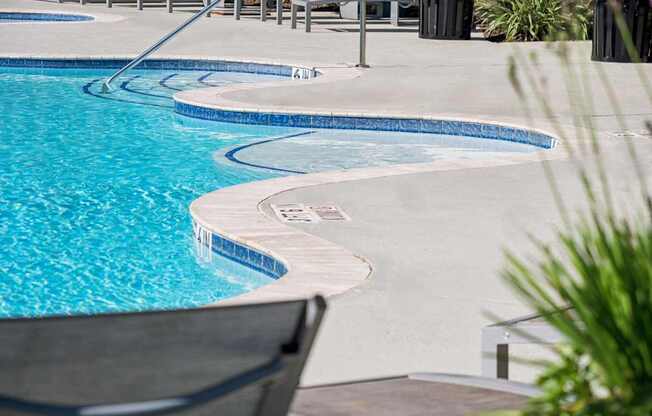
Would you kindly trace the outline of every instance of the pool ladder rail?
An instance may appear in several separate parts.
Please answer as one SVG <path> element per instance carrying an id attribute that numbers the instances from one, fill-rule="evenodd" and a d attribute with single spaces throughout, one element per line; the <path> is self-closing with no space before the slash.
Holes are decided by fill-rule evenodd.
<path id="1" fill-rule="evenodd" d="M 102 93 L 109 93 L 111 90 L 111 83 L 117 78 L 130 69 L 136 66 L 149 56 L 151 54 L 156 51 L 182 31 L 191 25 L 218 5 L 222 3 L 223 0 L 215 0 L 211 2 L 207 0 L 207 5 L 175 29 L 164 36 L 154 44 L 139 55 L 104 81 L 102 85 Z"/>

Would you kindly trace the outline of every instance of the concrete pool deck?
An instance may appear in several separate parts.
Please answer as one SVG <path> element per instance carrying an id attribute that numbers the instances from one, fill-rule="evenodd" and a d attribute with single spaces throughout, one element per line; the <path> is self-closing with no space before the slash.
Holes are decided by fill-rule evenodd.
<path id="1" fill-rule="evenodd" d="M 267 200 L 260 208 L 269 218 L 268 203 L 288 202 L 337 203 L 352 217 L 352 222 L 295 227 L 299 230 L 336 245 L 342 250 L 368 259 L 374 271 L 363 284 L 330 300 L 330 309 L 302 382 L 311 385 L 431 371 L 477 374 L 480 370 L 480 329 L 491 322 L 486 311 L 508 318 L 528 312 L 501 283 L 497 273 L 503 263 L 502 246 L 526 251 L 526 230 L 542 238 L 549 238 L 558 219 L 539 161 L 531 160 L 520 164 L 410 173 L 353 180 L 323 184 L 288 190 Z M 355 71 L 359 76 L 334 83 L 296 84 L 289 88 L 236 90 L 224 97 L 245 107 L 259 106 L 373 114 L 418 114 L 527 125 L 520 100 L 513 91 L 507 76 L 507 58 L 514 52 L 514 45 L 478 41 L 454 42 L 419 40 L 414 32 L 371 32 L 368 41 L 368 60 L 372 68 L 362 71 L 351 68 L 357 56 L 357 33 L 331 31 L 327 24 L 314 24 L 312 34 L 257 19 L 234 21 L 232 17 L 212 17 L 201 22 L 160 51 L 165 55 L 274 62 Z M 140 11 L 127 7 L 106 8 L 102 5 L 52 4 L 35 1 L 6 0 L 1 7 L 109 14 L 126 18 L 113 23 L 98 22 L 82 25 L 0 25 L 0 55 L 40 55 L 91 56 L 136 54 L 188 16 L 185 12 L 170 14 L 161 9 Z M 596 99 L 590 116 L 596 123 L 607 152 L 616 194 L 626 199 L 636 192 L 624 147 L 623 134 L 598 79 L 597 64 L 606 71 L 621 92 L 627 92 L 621 107 L 646 165 L 652 165 L 652 142 L 641 123 L 652 116 L 652 108 L 637 80 L 634 65 L 588 63 L 590 43 L 580 41 L 569 45 L 576 63 L 586 66 L 587 77 L 595 88 Z M 545 44 L 518 45 L 524 52 L 537 51 L 560 124 L 572 126 L 572 107 L 563 88 L 563 75 L 555 59 L 545 52 Z M 551 163 L 570 207 L 582 206 L 572 162 L 557 159 Z M 550 121 L 540 109 L 533 108 L 534 127 L 550 130 Z M 652 68 L 644 65 L 643 72 L 652 77 Z"/>

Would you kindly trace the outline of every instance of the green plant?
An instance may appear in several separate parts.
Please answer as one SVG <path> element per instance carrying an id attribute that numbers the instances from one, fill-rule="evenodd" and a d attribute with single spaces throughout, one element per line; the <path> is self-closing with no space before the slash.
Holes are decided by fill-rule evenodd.
<path id="1" fill-rule="evenodd" d="M 574 415 L 635 416 L 652 414 L 652 198 L 633 144 L 629 140 L 626 146 L 640 182 L 641 202 L 638 216 L 616 215 L 599 143 L 590 117 L 575 115 L 575 125 L 589 131 L 589 146 L 583 145 L 577 148 L 567 141 L 569 156 L 576 166 L 589 206 L 589 211 L 573 220 L 568 215 L 550 168 L 544 164 L 565 225 L 558 233 L 558 248 L 536 240 L 540 260 L 533 263 L 523 261 L 508 253 L 508 264 L 504 274 L 507 281 L 524 300 L 567 338 L 567 343 L 556 350 L 559 362 L 550 363 L 538 382 L 544 393 L 531 402 L 523 414 L 541 416 Z M 570 100 L 580 114 L 591 114 L 592 92 L 583 75 L 570 62 L 567 48 L 560 43 L 555 50 L 560 59 Z M 553 119 L 553 106 L 546 100 L 541 80 L 536 77 L 536 57 L 532 56 L 529 63 L 518 51 L 510 66 L 510 78 L 519 96 L 526 97 L 515 66 L 518 62 L 545 113 Z M 621 126 L 625 130 L 625 125 L 616 96 L 602 68 L 597 68 Z M 560 137 L 569 137 L 557 122 L 555 127 Z M 647 92 L 649 85 L 643 73 L 639 74 Z M 588 155 L 595 166 L 591 170 L 585 161 Z M 581 136 L 577 143 L 586 142 Z"/>
<path id="2" fill-rule="evenodd" d="M 488 38 L 503 38 L 507 41 L 538 41 L 554 39 L 574 39 L 581 40 L 588 39 L 591 31 L 593 7 L 589 0 L 476 0 L 476 18 Z"/>
<path id="3" fill-rule="evenodd" d="M 595 212 L 582 219 L 573 229 L 559 233 L 564 256 L 557 255 L 548 245 L 539 244 L 542 260 L 534 268 L 511 255 L 505 275 L 508 281 L 525 300 L 540 313 L 546 314 L 548 322 L 565 335 L 571 348 L 559 350 L 561 363 L 550 367 L 539 382 L 547 395 L 533 402 L 531 408 L 526 414 L 563 415 L 652 415 L 652 209 L 649 208 L 646 216 L 634 222 Z M 560 305 L 570 305 L 573 311 L 560 311 Z"/>
<path id="4" fill-rule="evenodd" d="M 570 102 L 577 111 L 574 117 L 576 144 L 559 122 L 545 93 L 545 77 L 539 69 L 536 55 L 525 58 L 518 49 L 510 62 L 509 76 L 516 92 L 522 100 L 527 117 L 531 120 L 526 84 L 566 145 L 571 162 L 575 165 L 588 203 L 588 211 L 574 218 L 570 215 L 555 180 L 553 171 L 547 163 L 543 164 L 564 224 L 557 234 L 557 246 L 534 240 L 538 255 L 537 261 L 524 261 L 509 252 L 504 276 L 509 285 L 552 326 L 565 336 L 566 343 L 555 349 L 558 361 L 549 364 L 537 383 L 544 393 L 530 402 L 522 414 L 529 416 L 635 416 L 652 415 L 652 197 L 643 168 L 631 139 L 625 139 L 626 148 L 639 182 L 640 198 L 618 204 L 612 195 L 603 158 L 603 151 L 591 119 L 593 94 L 584 69 L 586 65 L 572 64 L 567 47 L 562 41 L 551 48 L 559 57 Z M 595 66 L 620 128 L 626 130 L 626 122 L 620 108 L 619 99 L 602 66 Z M 643 71 L 636 68 L 644 90 L 652 104 L 652 88 Z M 629 36 L 622 15 L 616 15 L 623 36 Z M 630 206 L 634 212 L 620 212 L 616 206 Z"/>

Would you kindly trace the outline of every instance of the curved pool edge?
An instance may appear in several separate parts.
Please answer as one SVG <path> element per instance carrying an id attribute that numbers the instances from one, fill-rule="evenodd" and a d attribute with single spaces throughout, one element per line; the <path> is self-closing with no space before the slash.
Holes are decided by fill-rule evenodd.
<path id="1" fill-rule="evenodd" d="M 443 134 L 514 142 L 531 145 L 546 149 L 553 149 L 559 142 L 556 136 L 542 129 L 525 127 L 516 124 L 444 115 L 430 115 L 406 113 L 402 114 L 389 113 L 381 114 L 362 112 L 351 113 L 338 111 L 308 108 L 301 109 L 276 106 L 261 106 L 232 100 L 227 97 L 231 94 L 243 91 L 268 89 L 271 94 L 274 88 L 299 88 L 308 84 L 335 82 L 360 76 L 360 69 L 342 67 L 340 68 L 317 68 L 320 76 L 294 85 L 283 84 L 276 82 L 196 89 L 179 92 L 173 96 L 176 113 L 189 117 L 207 120 L 234 123 L 323 129 L 362 130 L 414 133 Z"/>
<path id="2" fill-rule="evenodd" d="M 286 177 L 248 183 L 225 188 L 204 195 L 191 203 L 190 212 L 192 219 L 204 232 L 209 234 L 212 241 L 215 237 L 232 241 L 236 248 L 240 247 L 242 253 L 253 250 L 271 258 L 283 266 L 285 273 L 276 277 L 268 284 L 234 297 L 220 300 L 209 306 L 215 306 L 285 300 L 304 298 L 318 294 L 330 296 L 349 290 L 367 279 L 371 272 L 371 265 L 362 258 L 335 244 L 285 225 L 269 217 L 260 210 L 258 205 L 277 193 L 303 186 L 319 184 L 319 179 L 315 182 L 308 180 L 297 181 L 295 177 Z M 245 257 L 242 262 L 246 265 L 249 257 Z"/>
<path id="3" fill-rule="evenodd" d="M 384 177 L 440 171 L 496 167 L 539 162 L 543 159 L 552 160 L 566 158 L 560 150 L 548 150 L 526 154 L 512 154 L 485 160 L 461 159 L 412 164 L 322 172 L 263 180 L 225 188 L 208 193 L 193 201 L 190 207 L 191 217 L 205 229 L 246 247 L 261 251 L 275 258 L 287 267 L 287 273 L 275 281 L 238 296 L 218 301 L 210 306 L 216 306 L 307 298 L 318 294 L 329 297 L 340 295 L 362 284 L 371 277 L 373 265 L 361 256 L 333 243 L 283 223 L 265 212 L 266 201 L 275 195 L 301 188 Z"/>
<path id="4" fill-rule="evenodd" d="M 297 84 L 273 82 L 197 89 L 180 92 L 174 95 L 175 111 L 184 116 L 215 121 L 246 124 L 272 125 L 311 128 L 349 129 L 447 134 L 522 143 L 540 147 L 541 151 L 528 154 L 508 155 L 487 160 L 452 160 L 314 173 L 260 181 L 226 188 L 203 195 L 191 204 L 190 211 L 192 218 L 208 232 L 234 241 L 248 249 L 254 249 L 268 254 L 285 265 L 287 273 L 272 283 L 241 295 L 219 301 L 213 305 L 224 305 L 305 298 L 318 294 L 329 297 L 343 293 L 361 284 L 370 277 L 372 265 L 360 256 L 332 243 L 284 224 L 266 214 L 262 208 L 266 200 L 275 195 L 298 188 L 413 173 L 500 166 L 565 158 L 558 146 L 559 139 L 546 131 L 503 122 L 470 119 L 462 117 L 409 114 L 377 114 L 332 112 L 328 110 L 262 107 L 228 99 L 229 94 L 240 91 L 282 88 L 299 88 L 308 84 L 333 82 L 359 77 L 362 70 L 344 66 L 329 68 L 318 68 L 320 76 Z"/>
<path id="5" fill-rule="evenodd" d="M 343 293 L 363 283 L 371 275 L 372 265 L 360 256 L 332 243 L 284 224 L 266 214 L 262 208 L 266 200 L 275 195 L 298 188 L 343 182 L 414 173 L 511 165 L 565 157 L 557 145 L 559 141 L 555 136 L 543 130 L 524 127 L 509 123 L 441 116 L 400 114 L 355 114 L 318 110 L 292 109 L 252 106 L 228 99 L 228 94 L 240 91 L 279 88 L 298 88 L 307 84 L 335 82 L 360 76 L 360 69 L 346 67 L 318 68 L 320 76 L 297 84 L 275 82 L 197 89 L 180 92 L 174 95 L 175 111 L 184 116 L 215 121 L 247 124 L 274 125 L 309 128 L 352 129 L 403 132 L 436 133 L 517 142 L 540 147 L 541 151 L 528 154 L 508 155 L 487 160 L 453 160 L 323 172 L 266 180 L 225 188 L 204 195 L 191 203 L 190 211 L 192 218 L 207 232 L 232 241 L 241 246 L 243 256 L 248 248 L 265 253 L 285 265 L 287 273 L 271 283 L 241 295 L 218 301 L 213 305 L 225 305 L 306 298 L 318 294 L 329 297 Z"/>

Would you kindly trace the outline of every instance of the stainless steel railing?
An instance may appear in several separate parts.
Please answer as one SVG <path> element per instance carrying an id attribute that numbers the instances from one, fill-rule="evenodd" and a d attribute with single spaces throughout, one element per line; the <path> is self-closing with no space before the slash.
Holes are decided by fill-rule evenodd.
<path id="1" fill-rule="evenodd" d="M 112 82 L 121 75 L 141 62 L 148 56 L 164 45 L 164 44 L 193 23 L 219 4 L 221 3 L 221 0 L 215 0 L 212 2 L 209 0 L 207 5 L 198 12 L 175 29 L 163 37 L 154 44 L 115 73 L 102 83 L 102 93 L 108 93 Z"/>

